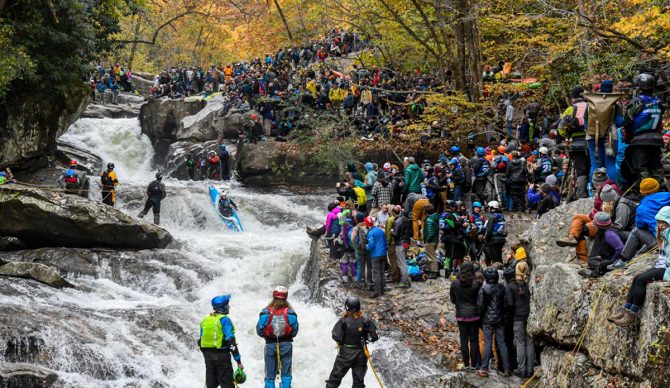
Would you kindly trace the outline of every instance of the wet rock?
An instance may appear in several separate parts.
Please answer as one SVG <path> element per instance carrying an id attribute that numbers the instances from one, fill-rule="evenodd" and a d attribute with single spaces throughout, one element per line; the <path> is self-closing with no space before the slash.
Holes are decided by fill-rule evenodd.
<path id="1" fill-rule="evenodd" d="M 49 369 L 32 364 L 6 362 L 0 364 L 0 387 L 5 388 L 44 388 L 55 387 L 58 381 L 58 375 Z"/>
<path id="2" fill-rule="evenodd" d="M 224 109 L 224 100 L 221 95 L 217 95 L 206 101 L 204 106 L 201 110 L 194 114 L 183 118 L 178 128 L 176 136 L 177 140 L 201 142 L 205 141 L 216 140 L 219 136 L 219 130 L 223 121 L 220 119 Z"/>
<path id="3" fill-rule="evenodd" d="M 102 170 L 102 159 L 96 155 L 81 149 L 74 145 L 66 141 L 58 139 L 57 144 L 57 149 L 55 155 L 56 159 L 64 165 L 67 166 L 72 159 L 77 160 L 78 164 L 77 169 L 85 172 L 90 175 L 97 175 L 98 172 Z"/>
<path id="4" fill-rule="evenodd" d="M 15 237 L 7 236 L 3 236 L 0 240 L 0 251 L 14 251 L 19 250 L 27 248 L 26 247 L 25 243 L 19 239 Z"/>
<path id="5" fill-rule="evenodd" d="M 114 105 L 108 102 L 106 105 L 98 104 L 90 104 L 84 111 L 81 116 L 83 118 L 131 118 L 139 116 L 141 103 L 125 105 Z"/>
<path id="6" fill-rule="evenodd" d="M 146 134 L 154 144 L 160 140 L 168 140 L 172 142 L 178 141 L 181 122 L 185 117 L 195 115 L 205 107 L 206 103 L 205 101 L 186 102 L 182 99 L 173 100 L 165 97 L 153 99 L 142 105 L 140 112 L 140 120 L 142 129 L 142 133 Z"/>
<path id="7" fill-rule="evenodd" d="M 0 225 L 0 234 L 20 238 L 30 247 L 53 246 L 84 247 L 106 247 L 136 249 L 165 248 L 172 240 L 172 236 L 165 230 L 152 224 L 133 218 L 114 208 L 73 195 L 14 185 L 0 192 L 0 205 L 3 210 L 3 219 Z"/>
<path id="8" fill-rule="evenodd" d="M 43 264 L 22 262 L 12 262 L 0 266 L 0 275 L 5 276 L 26 278 L 35 280 L 43 283 L 55 288 L 74 287 L 71 283 L 68 282 L 59 275 L 57 271 L 50 267 Z"/>
<path id="9" fill-rule="evenodd" d="M 244 123 L 248 121 L 252 114 L 256 114 L 260 118 L 260 113 L 256 111 L 250 111 L 244 112 L 236 110 L 231 110 L 225 117 L 221 119 L 218 128 L 219 129 L 221 138 L 226 139 L 237 139 L 244 130 Z"/>
<path id="10" fill-rule="evenodd" d="M 630 379 L 647 383 L 659 376 L 670 382 L 670 375 L 667 369 L 649 361 L 649 355 L 659 353 L 658 359 L 670 360 L 670 347 L 657 348 L 657 344 L 664 339 L 663 328 L 670 319 L 670 288 L 668 283 L 659 282 L 648 285 L 645 304 L 639 315 L 640 327 L 621 328 L 607 321 L 607 317 L 617 311 L 624 302 L 634 276 L 654 267 L 657 255 L 651 254 L 641 257 L 625 270 L 609 273 L 598 279 L 586 279 L 577 274 L 578 264 L 562 262 L 570 256 L 569 248 L 560 249 L 554 245 L 546 247 L 553 242 L 551 234 L 566 227 L 548 226 L 548 221 L 558 224 L 567 225 L 575 212 L 582 212 L 588 207 L 585 200 L 579 203 L 562 207 L 549 213 L 531 231 L 534 261 L 540 265 L 534 270 L 530 284 L 532 296 L 528 330 L 535 340 L 561 349 L 573 349 L 578 345 L 584 356 L 586 368 L 606 379 Z M 606 386 L 595 380 L 581 380 L 577 377 L 583 372 L 578 369 L 569 371 L 572 387 Z M 549 362 L 545 365 L 543 353 L 543 370 L 550 376 L 558 376 L 561 367 L 558 362 Z M 542 238 L 542 227 L 549 236 Z"/>

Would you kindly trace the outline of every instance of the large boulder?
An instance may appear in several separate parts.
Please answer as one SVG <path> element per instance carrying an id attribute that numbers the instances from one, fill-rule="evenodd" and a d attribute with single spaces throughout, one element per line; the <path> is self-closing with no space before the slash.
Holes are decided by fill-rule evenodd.
<path id="1" fill-rule="evenodd" d="M 16 277 L 32 279 L 48 285 L 55 288 L 74 287 L 73 285 L 61 277 L 56 270 L 44 264 L 27 262 L 11 262 L 0 266 L 0 275 L 3 276 Z"/>
<path id="2" fill-rule="evenodd" d="M 67 166 L 70 161 L 74 159 L 78 162 L 77 169 L 85 172 L 90 175 L 95 175 L 102 170 L 102 159 L 98 156 L 86 150 L 84 150 L 64 140 L 60 139 L 57 142 L 57 149 L 55 153 L 56 160 Z"/>
<path id="3" fill-rule="evenodd" d="M 64 194 L 56 191 L 48 191 L 15 185 L 7 187 L 0 192 L 0 206 L 3 210 L 2 221 L 0 225 L 0 235 L 16 237 L 26 242 L 29 247 L 54 246 L 85 247 L 103 247 L 137 249 L 163 248 L 172 242 L 172 236 L 165 230 L 152 224 L 133 218 L 114 208 L 73 195 Z"/>
<path id="4" fill-rule="evenodd" d="M 122 93 L 117 97 L 117 104 L 111 104 L 111 97 L 106 95 L 106 104 L 100 104 L 99 101 L 95 103 L 89 104 L 83 112 L 81 117 L 86 118 L 133 118 L 139 116 L 141 107 L 145 103 L 145 98 L 141 96 L 137 96 L 132 94 Z"/>
<path id="5" fill-rule="evenodd" d="M 591 201 L 582 200 L 558 208 L 544 215 L 531 229 L 526 236 L 531 239 L 532 255 L 536 267 L 531 276 L 531 311 L 528 324 L 529 332 L 536 342 L 547 346 L 542 354 L 542 368 L 550 385 L 560 385 L 566 377 L 574 387 L 601 386 L 612 386 L 602 382 L 610 381 L 625 385 L 632 381 L 650 386 L 667 386 L 670 379 L 667 363 L 670 358 L 670 334 L 666 328 L 670 317 L 670 284 L 661 282 L 648 285 L 645 304 L 639 315 L 641 325 L 624 329 L 608 322 L 606 318 L 618 310 L 623 303 L 634 276 L 653 267 L 656 260 L 656 254 L 642 255 L 626 269 L 610 273 L 598 279 L 587 279 L 578 275 L 578 264 L 569 261 L 574 254 L 574 248 L 560 248 L 555 245 L 555 238 L 564 237 L 574 213 L 584 213 L 590 211 Z M 580 352 L 574 357 L 564 355 L 566 349 Z"/>
<path id="6" fill-rule="evenodd" d="M 184 117 L 181 121 L 177 129 L 176 139 L 183 141 L 194 141 L 198 142 L 214 140 L 219 138 L 219 128 L 222 123 L 220 119 L 224 109 L 224 100 L 221 95 L 217 95 L 206 101 L 204 108 L 192 115 Z"/>
<path id="7" fill-rule="evenodd" d="M 90 88 L 83 86 L 64 92 L 53 91 L 49 93 L 44 93 L 27 88 L 22 90 L 10 91 L 8 101 L 0 107 L 0 163 L 14 167 L 14 172 L 33 170 L 47 166 L 47 157 L 53 154 L 56 149 L 56 140 L 80 115 L 90 98 Z"/>
<path id="8" fill-rule="evenodd" d="M 244 131 L 244 125 L 254 113 L 260 118 L 260 113 L 256 111 L 249 111 L 245 112 L 231 109 L 226 116 L 219 120 L 217 128 L 219 131 L 221 139 L 235 139 L 239 138 L 239 134 Z"/>
<path id="9" fill-rule="evenodd" d="M 140 121 L 142 129 L 142 133 L 146 134 L 154 144 L 160 140 L 169 140 L 173 142 L 179 140 L 179 133 L 182 119 L 188 116 L 194 115 L 205 107 L 206 102 L 201 100 L 187 102 L 183 99 L 170 99 L 166 97 L 153 99 L 142 105 L 140 112 Z"/>

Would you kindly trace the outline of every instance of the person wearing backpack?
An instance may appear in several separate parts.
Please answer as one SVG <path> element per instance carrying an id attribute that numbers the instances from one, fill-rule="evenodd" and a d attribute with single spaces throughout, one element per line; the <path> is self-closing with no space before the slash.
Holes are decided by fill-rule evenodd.
<path id="1" fill-rule="evenodd" d="M 78 164 L 76 160 L 71 160 L 68 167 L 58 179 L 58 185 L 64 189 L 65 194 L 72 194 L 79 195 L 79 191 L 81 187 L 81 178 L 77 170 Z"/>
<path id="2" fill-rule="evenodd" d="M 491 214 L 486 223 L 484 238 L 484 247 L 485 259 L 487 266 L 491 265 L 493 263 L 498 262 L 502 263 L 503 260 L 502 253 L 503 248 L 506 242 L 507 232 L 507 228 L 506 221 L 502 212 L 500 204 L 498 201 L 492 201 L 488 204 Z"/>
<path id="3" fill-rule="evenodd" d="M 261 312 L 256 327 L 256 331 L 259 336 L 265 339 L 266 343 L 264 356 L 265 360 L 265 388 L 275 388 L 275 377 L 280 374 L 280 383 L 282 388 L 290 388 L 292 381 L 292 360 L 293 340 L 298 333 L 299 327 L 297 315 L 287 300 L 288 292 L 287 287 L 279 286 L 272 291 L 273 300 Z"/>
<path id="4" fill-rule="evenodd" d="M 166 197 L 166 193 L 165 186 L 162 182 L 162 172 L 157 172 L 155 176 L 157 178 L 149 184 L 146 191 L 148 197 L 144 208 L 138 215 L 139 218 L 143 218 L 147 214 L 150 209 L 153 209 L 154 221 L 156 225 L 160 225 L 160 211 L 161 201 Z"/>
<path id="5" fill-rule="evenodd" d="M 661 162 L 663 141 L 662 135 L 663 125 L 662 121 L 663 111 L 661 101 L 652 95 L 656 87 L 656 80 L 651 74 L 642 73 L 634 80 L 640 91 L 624 109 L 623 127 L 624 131 L 624 140 L 627 145 L 624 160 L 621 166 L 621 175 L 628 185 L 632 185 L 638 180 L 651 177 L 657 180 L 663 188 L 667 187 L 663 167 Z"/>
<path id="6" fill-rule="evenodd" d="M 206 369 L 206 388 L 234 388 L 234 376 L 241 374 L 244 368 L 241 362 L 241 358 L 236 341 L 236 328 L 229 316 L 229 302 L 232 295 L 221 295 L 213 298 L 211 304 L 214 311 L 202 318 L 200 325 L 200 334 L 198 345 L 204 357 Z M 230 358 L 231 353 L 239 368 L 234 375 Z"/>
<path id="7" fill-rule="evenodd" d="M 572 105 L 567 108 L 563 113 L 558 128 L 559 134 L 563 137 L 571 140 L 569 150 L 569 154 L 574 170 L 576 181 L 575 196 L 577 199 L 582 198 L 588 198 L 588 192 L 587 187 L 590 168 L 590 160 L 587 152 L 586 135 L 587 105 L 582 96 L 585 90 L 580 86 L 576 86 L 571 90 Z"/>
<path id="8" fill-rule="evenodd" d="M 356 216 L 356 226 L 352 229 L 350 238 L 355 251 L 358 262 L 357 280 L 360 287 L 364 289 L 371 289 L 372 283 L 372 266 L 370 253 L 368 252 L 366 248 L 368 240 L 367 236 L 369 228 L 365 222 L 366 218 L 364 214 L 359 212 Z"/>
<path id="9" fill-rule="evenodd" d="M 487 197 L 486 194 L 486 189 L 488 182 L 490 163 L 485 157 L 485 149 L 482 147 L 478 147 L 476 151 L 476 156 L 472 158 L 470 162 L 475 179 L 472 188 L 479 202 L 485 202 Z"/>
<path id="10" fill-rule="evenodd" d="M 117 179 L 116 173 L 113 171 L 116 166 L 112 163 L 108 163 L 107 168 L 108 169 L 101 174 L 102 198 L 103 203 L 108 205 L 114 207 L 115 201 L 115 188 L 119 183 Z"/>
<path id="11" fill-rule="evenodd" d="M 346 375 L 350 368 L 352 371 L 353 387 L 365 387 L 364 378 L 367 371 L 367 357 L 365 353 L 365 346 L 368 341 L 374 342 L 379 339 L 375 322 L 365 316 L 361 311 L 360 300 L 356 297 L 348 297 L 345 302 L 345 312 L 343 316 L 335 325 L 332 331 L 332 338 L 337 343 L 338 353 L 329 378 L 326 382 L 326 388 L 336 388 L 340 386 L 342 378 Z"/>

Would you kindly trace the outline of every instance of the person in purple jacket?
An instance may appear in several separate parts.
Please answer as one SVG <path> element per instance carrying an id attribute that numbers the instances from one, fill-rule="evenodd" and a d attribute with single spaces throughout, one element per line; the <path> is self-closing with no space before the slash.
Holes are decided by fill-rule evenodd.
<path id="1" fill-rule="evenodd" d="M 589 268 L 580 269 L 579 274 L 585 277 L 596 277 L 604 275 L 607 271 L 607 266 L 611 264 L 618 259 L 624 247 L 624 245 L 615 228 L 612 227 L 612 223 L 610 215 L 605 212 L 598 212 L 594 217 L 593 221 L 598 230 L 593 240 L 593 244 L 589 255 L 588 264 Z"/>

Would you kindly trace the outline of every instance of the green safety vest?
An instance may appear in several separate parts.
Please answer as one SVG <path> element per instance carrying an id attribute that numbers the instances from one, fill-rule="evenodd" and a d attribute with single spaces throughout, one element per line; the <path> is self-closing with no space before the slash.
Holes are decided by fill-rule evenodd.
<path id="1" fill-rule="evenodd" d="M 203 318 L 200 324 L 201 331 L 200 344 L 200 348 L 212 348 L 221 349 L 224 339 L 224 335 L 221 323 L 221 318 L 227 318 L 229 315 L 217 314 L 209 314 Z M 233 332 L 235 335 L 236 330 L 234 325 L 231 320 L 231 324 L 233 328 Z"/>

